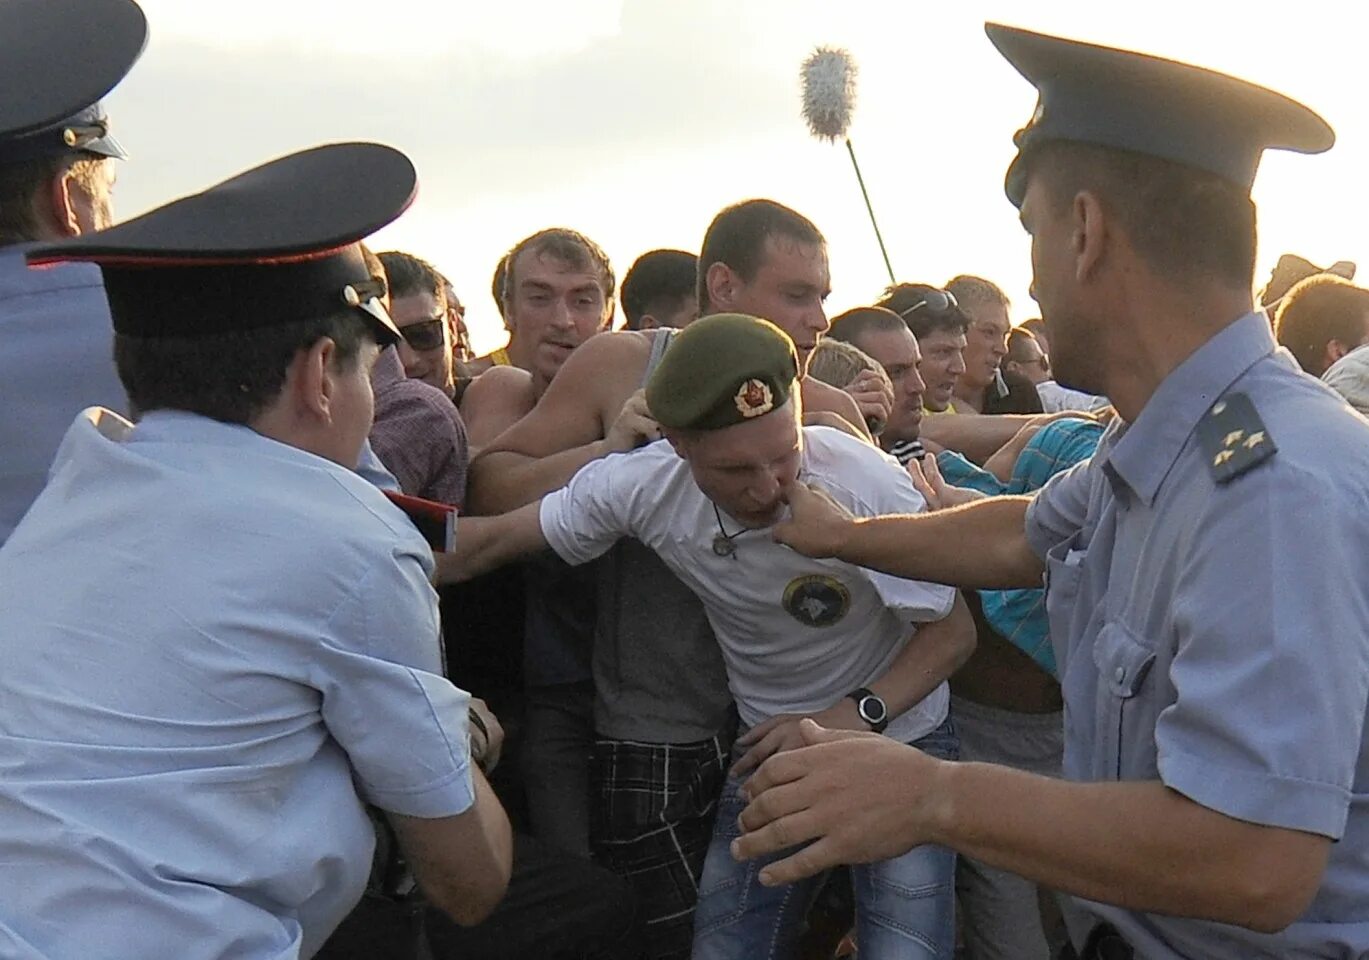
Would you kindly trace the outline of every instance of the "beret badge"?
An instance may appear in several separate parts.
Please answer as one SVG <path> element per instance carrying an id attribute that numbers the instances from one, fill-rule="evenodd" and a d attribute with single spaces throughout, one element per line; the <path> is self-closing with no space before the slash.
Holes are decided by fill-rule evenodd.
<path id="1" fill-rule="evenodd" d="M 738 410 L 744 418 L 750 419 L 770 412 L 774 406 L 772 391 L 768 385 L 759 379 L 752 378 L 744 382 L 738 390 L 734 398 L 734 402 Z"/>

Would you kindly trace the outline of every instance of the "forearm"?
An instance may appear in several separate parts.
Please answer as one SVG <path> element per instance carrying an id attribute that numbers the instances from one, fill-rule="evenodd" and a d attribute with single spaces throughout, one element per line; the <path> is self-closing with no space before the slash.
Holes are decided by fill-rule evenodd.
<path id="1" fill-rule="evenodd" d="M 459 517 L 456 526 L 455 549 L 449 552 L 435 554 L 436 570 L 434 580 L 437 585 L 464 582 L 527 555 L 539 552 L 548 546 L 541 529 L 539 500 L 506 514 L 488 517 Z"/>
<path id="2" fill-rule="evenodd" d="M 941 763 L 932 790 L 931 839 L 992 866 L 1016 873 L 1056 890 L 1134 910 L 1200 918 L 1264 930 L 1279 930 L 1301 914 L 1317 887 L 1326 856 L 1304 856 L 1321 838 L 1238 821 L 1202 806 L 1165 787 L 1161 782 L 1077 783 L 1043 777 L 995 765 L 972 763 Z"/>
<path id="3" fill-rule="evenodd" d="M 964 664 L 974 650 L 976 639 L 974 624 L 964 601 L 957 592 L 954 605 L 949 615 L 939 621 L 921 626 L 880 678 L 870 685 L 870 689 L 885 701 L 891 720 L 919 703 Z"/>
<path id="4" fill-rule="evenodd" d="M 541 458 L 533 457 L 507 450 L 490 450 L 482 452 L 471 464 L 467 498 L 469 512 L 480 515 L 498 514 L 514 510 L 563 486 L 586 464 L 613 452 L 603 439 Z"/>
<path id="5" fill-rule="evenodd" d="M 1005 485 L 1010 482 L 1018 459 L 1028 443 L 1035 434 L 1034 429 L 1025 428 L 1020 430 L 985 462 L 984 467 Z"/>
<path id="6" fill-rule="evenodd" d="M 1033 417 L 1022 415 L 945 414 L 925 417 L 920 430 L 923 438 L 960 453 L 975 463 L 984 464 L 992 455 L 1013 438 L 1020 429 L 1032 421 Z"/>
<path id="7" fill-rule="evenodd" d="M 891 516 L 855 520 L 847 530 L 837 556 L 848 562 L 909 579 L 944 583 L 962 588 L 991 589 L 1039 587 L 1042 581 L 1043 564 L 1026 543 L 1025 516 L 1030 497 L 994 497 L 946 510 L 909 516 Z"/>

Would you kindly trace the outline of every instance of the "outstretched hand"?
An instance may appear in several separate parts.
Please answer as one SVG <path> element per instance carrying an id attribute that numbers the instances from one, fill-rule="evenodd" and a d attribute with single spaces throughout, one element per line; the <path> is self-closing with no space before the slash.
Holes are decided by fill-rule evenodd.
<path id="1" fill-rule="evenodd" d="M 961 505 L 987 497 L 982 492 L 969 488 L 958 487 L 947 483 L 941 474 L 935 455 L 929 455 L 920 460 L 909 460 L 906 467 L 913 484 L 926 501 L 928 511 L 935 511 Z"/>
<path id="2" fill-rule="evenodd" d="M 823 558 L 838 556 L 855 518 L 850 512 L 831 498 L 825 491 L 794 480 L 785 488 L 784 495 L 790 508 L 789 515 L 772 529 L 775 540 L 808 557 Z"/>
<path id="3" fill-rule="evenodd" d="M 796 853 L 763 868 L 760 881 L 768 887 L 794 882 L 840 864 L 867 863 L 892 858 L 932 839 L 930 827 L 938 794 L 937 781 L 944 764 L 911 747 L 875 734 L 825 729 L 807 718 L 798 724 L 803 746 L 772 756 L 742 788 L 750 802 L 741 815 L 742 834 L 731 846 L 732 857 L 742 862 L 804 844 Z"/>

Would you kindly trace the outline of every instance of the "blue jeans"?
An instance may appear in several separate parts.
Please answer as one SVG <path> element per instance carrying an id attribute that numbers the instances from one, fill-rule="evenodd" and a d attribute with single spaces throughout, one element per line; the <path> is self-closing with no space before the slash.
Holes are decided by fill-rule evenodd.
<path id="1" fill-rule="evenodd" d="M 693 960 L 780 960 L 793 957 L 808 909 L 820 889 L 824 874 L 781 887 L 768 888 L 759 884 L 758 873 L 767 864 L 786 857 L 792 849 L 740 864 L 731 857 L 730 844 L 741 833 L 737 821 L 746 804 L 740 793 L 741 779 L 729 777 L 724 787 L 712 840 L 704 865 L 695 920 Z M 889 960 L 909 958 L 951 958 L 954 950 L 954 852 L 941 846 L 923 845 L 893 859 L 851 867 L 856 903 L 858 949 L 862 960 Z M 939 728 L 912 744 L 930 755 L 952 760 L 958 758 L 958 740 L 949 717 Z"/>

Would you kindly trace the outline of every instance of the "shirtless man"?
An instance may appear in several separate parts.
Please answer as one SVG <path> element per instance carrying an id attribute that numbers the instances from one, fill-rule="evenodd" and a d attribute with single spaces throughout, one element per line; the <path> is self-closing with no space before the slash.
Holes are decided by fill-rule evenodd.
<path id="1" fill-rule="evenodd" d="M 563 370 L 530 414 L 490 445 L 473 463 L 471 508 L 474 513 L 504 513 L 560 487 L 581 466 L 610 452 L 632 449 L 640 439 L 656 439 L 659 435 L 640 400 L 627 404 L 642 384 L 657 333 L 624 331 L 593 338 L 566 360 Z M 725 209 L 714 219 L 705 237 L 700 261 L 699 296 L 701 316 L 721 312 L 740 312 L 769 319 L 792 337 L 799 351 L 800 372 L 805 371 L 809 356 L 830 325 L 823 304 L 831 288 L 825 241 L 816 226 L 796 212 L 770 200 L 748 200 Z M 811 422 L 829 423 L 834 415 L 863 433 L 866 413 L 887 419 L 893 401 L 874 374 L 866 374 L 842 391 L 806 377 L 802 380 L 803 403 Z M 473 445 L 481 445 L 468 416 Z"/>
<path id="2" fill-rule="evenodd" d="M 591 846 L 606 864 L 630 876 L 637 891 L 646 924 L 650 958 L 689 957 L 697 889 L 713 829 L 714 811 L 726 775 L 732 707 L 722 658 L 699 600 L 649 550 L 634 541 L 623 541 L 601 563 L 593 657 L 596 739 L 593 774 L 597 819 L 591 822 Z M 506 513 L 561 487 L 586 463 L 661 436 L 640 392 L 649 371 L 663 353 L 673 331 L 623 331 L 592 338 L 570 355 L 533 410 L 485 448 L 474 462 L 469 505 L 473 513 Z M 750 200 L 722 210 L 706 232 L 700 259 L 699 296 L 701 313 L 740 312 L 766 317 L 787 332 L 798 346 L 800 372 L 829 324 L 822 305 L 830 287 L 825 242 L 817 228 L 800 214 L 769 200 Z M 804 378 L 801 397 L 810 422 L 844 424 L 848 430 L 864 432 L 864 410 L 886 419 L 893 400 L 874 376 L 852 383 L 850 394 Z"/>
<path id="3" fill-rule="evenodd" d="M 615 280 L 613 270 L 603 250 L 587 237 L 573 230 L 554 228 L 538 232 L 517 244 L 505 258 L 513 268 L 506 273 L 503 291 L 504 315 L 512 333 L 509 350 L 510 364 L 490 366 L 471 383 L 462 398 L 461 407 L 472 447 L 477 451 L 533 409 L 571 353 L 583 343 L 607 327 L 613 315 Z"/>

